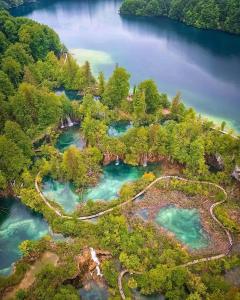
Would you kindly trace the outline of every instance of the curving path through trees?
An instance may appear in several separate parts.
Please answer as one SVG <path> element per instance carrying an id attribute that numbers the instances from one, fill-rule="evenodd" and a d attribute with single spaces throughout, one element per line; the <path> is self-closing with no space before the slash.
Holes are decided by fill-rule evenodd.
<path id="1" fill-rule="evenodd" d="M 218 224 L 225 232 L 227 236 L 229 244 L 228 251 L 225 253 L 213 256 L 209 256 L 204 258 L 197 259 L 189 262 L 188 263 L 177 266 L 175 267 L 185 267 L 197 264 L 202 262 L 206 262 L 220 259 L 228 255 L 229 255 L 233 245 L 233 241 L 232 237 L 230 233 L 225 227 L 217 218 L 214 214 L 214 208 L 219 205 L 223 204 L 227 199 L 228 196 L 226 191 L 224 188 L 217 184 L 205 181 L 190 180 L 177 176 L 163 176 L 158 178 L 147 187 L 144 192 L 147 190 L 157 182 L 163 179 L 169 178 L 170 179 L 176 179 L 187 182 L 206 184 L 214 186 L 221 190 L 224 194 L 224 199 L 211 205 L 210 210 L 211 217 L 212 217 L 214 221 L 218 223 Z M 122 281 L 123 277 L 128 273 L 133 274 L 133 273 L 137 274 L 137 273 L 124 269 L 119 273 L 118 280 L 118 284 L 119 292 L 121 296 L 122 299 L 126 299 L 126 297 L 123 290 Z"/>
<path id="2" fill-rule="evenodd" d="M 202 181 L 186 179 L 178 176 L 173 176 L 169 175 L 167 176 L 161 176 L 148 185 L 148 186 L 136 195 L 127 201 L 123 203 L 116 205 L 116 206 L 95 214 L 82 217 L 78 217 L 77 219 L 82 221 L 91 219 L 99 217 L 112 211 L 118 207 L 122 207 L 127 204 L 135 200 L 142 195 L 143 195 L 153 186 L 158 182 L 167 179 L 175 179 L 191 183 L 197 183 L 204 184 L 215 187 L 222 191 L 224 195 L 224 199 L 211 205 L 210 209 L 210 213 L 213 220 L 225 231 L 229 243 L 228 252 L 224 253 L 218 255 L 205 257 L 203 258 L 194 260 L 185 264 L 180 265 L 175 267 L 185 267 L 204 262 L 220 259 L 228 255 L 232 248 L 233 244 L 233 240 L 231 234 L 225 227 L 217 218 L 214 213 L 214 208 L 224 203 L 227 199 L 228 195 L 225 189 L 219 185 L 206 181 Z M 45 197 L 42 193 L 39 187 L 40 171 L 36 177 L 35 182 L 35 186 L 36 190 L 46 205 L 52 210 L 60 217 L 66 219 L 73 219 L 73 217 L 62 214 L 59 210 L 52 206 L 50 202 Z M 122 282 L 122 278 L 128 273 L 136 273 L 125 269 L 121 271 L 118 277 L 118 285 L 120 294 L 122 299 L 126 299 L 123 289 Z"/>

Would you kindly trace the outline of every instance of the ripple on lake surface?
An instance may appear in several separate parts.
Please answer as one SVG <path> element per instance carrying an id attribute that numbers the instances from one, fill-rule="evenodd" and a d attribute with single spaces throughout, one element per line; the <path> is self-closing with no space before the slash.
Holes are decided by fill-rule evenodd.
<path id="1" fill-rule="evenodd" d="M 203 248 L 208 246 L 209 241 L 208 237 L 201 224 L 199 213 L 197 209 L 188 209 L 178 208 L 174 206 L 168 206 L 161 208 L 157 215 L 156 220 L 157 224 L 174 233 L 177 239 L 178 239 L 183 243 L 188 246 L 192 249 L 198 249 Z"/>
<path id="2" fill-rule="evenodd" d="M 41 215 L 35 213 L 22 204 L 19 200 L 12 198 L 0 198 L 0 275 L 9 275 L 12 269 L 12 263 L 16 262 L 21 256 L 21 252 L 18 248 L 22 241 L 27 240 L 37 240 L 49 233 L 49 228 L 47 222 L 44 221 Z"/>

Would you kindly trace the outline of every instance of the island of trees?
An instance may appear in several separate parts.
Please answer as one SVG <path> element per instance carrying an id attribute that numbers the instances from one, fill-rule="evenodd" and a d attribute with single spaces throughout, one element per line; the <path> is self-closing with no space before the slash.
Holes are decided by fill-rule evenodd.
<path id="1" fill-rule="evenodd" d="M 149 16 L 165 16 L 198 28 L 211 29 L 220 30 L 236 34 L 240 34 L 240 4 L 238 0 L 228 0 L 224 1 L 220 0 L 204 0 L 202 1 L 196 0 L 124 0 L 120 10 L 121 14 L 126 15 Z"/>
<path id="2" fill-rule="evenodd" d="M 167 299 L 210 300 L 238 300 L 240 296 L 240 289 L 225 279 L 226 271 L 240 266 L 240 257 L 237 251 L 219 260 L 206 262 L 188 268 L 181 266 L 195 257 L 173 239 L 168 238 L 160 233 L 155 226 L 127 216 L 118 207 L 95 223 L 79 221 L 76 217 L 80 214 L 89 214 L 128 200 L 150 183 L 154 178 L 153 174 L 146 174 L 136 182 L 122 186 L 119 199 L 108 204 L 89 201 L 69 218 L 61 218 L 43 202 L 34 185 L 35 179 L 40 171 L 40 177 L 47 175 L 64 182 L 71 181 L 80 192 L 96 184 L 102 171 L 102 164 L 114 161 L 117 157 L 131 165 L 141 165 L 152 162 L 164 162 L 168 165 L 176 165 L 185 178 L 208 181 L 220 184 L 229 192 L 230 197 L 223 207 L 217 209 L 218 217 L 229 230 L 238 237 L 240 224 L 230 217 L 232 213 L 239 214 L 239 182 L 230 176 L 240 163 L 240 140 L 231 134 L 224 133 L 224 122 L 221 128 L 198 115 L 193 109 L 185 107 L 178 92 L 171 101 L 166 94 L 159 92 L 156 83 L 152 80 L 145 80 L 131 90 L 129 80 L 131 75 L 123 68 L 117 65 L 110 78 L 106 80 L 102 72 L 96 79 L 92 74 L 89 62 L 80 67 L 63 46 L 55 32 L 48 27 L 25 18 L 14 18 L 5 11 L 0 11 L 0 192 L 2 196 L 11 195 L 20 196 L 21 201 L 32 209 L 43 214 L 54 232 L 61 233 L 70 238 L 56 244 L 49 236 L 39 241 L 25 241 L 19 246 L 24 256 L 15 266 L 15 272 L 8 277 L 0 277 L 0 297 L 20 282 L 31 265 L 46 251 L 53 251 L 60 258 L 57 266 L 48 265 L 42 267 L 33 284 L 28 290 L 19 290 L 15 299 L 53 300 L 78 299 L 76 286 L 69 284 L 78 270 L 74 259 L 85 246 L 104 249 L 111 253 L 111 259 L 105 261 L 102 266 L 102 271 L 110 291 L 111 299 L 120 299 L 117 277 L 121 269 L 125 268 L 134 272 L 124 286 L 127 295 L 131 297 L 130 290 L 137 288 L 142 294 L 149 295 L 163 293 Z M 69 117 L 75 122 L 80 124 L 80 130 L 87 145 L 82 151 L 73 146 L 66 150 L 63 155 L 54 147 L 57 136 L 61 130 L 61 124 Z M 121 137 L 110 137 L 107 130 L 109 124 L 119 121 L 131 122 L 134 126 Z M 65 95 L 57 95 L 55 91 L 60 87 L 66 90 L 76 90 L 84 98 L 80 101 L 69 101 Z M 188 194 L 196 193 L 196 186 L 189 184 L 186 190 Z M 197 191 L 206 195 L 207 191 L 198 186 Z"/>

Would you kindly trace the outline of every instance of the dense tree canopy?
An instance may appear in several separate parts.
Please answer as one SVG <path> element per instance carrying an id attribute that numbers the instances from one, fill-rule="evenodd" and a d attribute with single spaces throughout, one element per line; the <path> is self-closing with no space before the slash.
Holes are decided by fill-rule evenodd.
<path id="1" fill-rule="evenodd" d="M 219 130 L 224 128 L 224 123 L 219 127 L 197 115 L 193 109 L 185 108 L 179 92 L 170 102 L 167 95 L 160 93 L 155 82 L 151 79 L 142 82 L 130 92 L 129 73 L 122 67 L 117 66 L 107 81 L 102 72 L 95 81 L 88 61 L 81 67 L 61 44 L 56 34 L 48 27 L 23 18 L 14 18 L 2 10 L 0 14 L 0 193 L 11 192 L 21 196 L 21 201 L 31 208 L 42 213 L 54 231 L 72 237 L 71 242 L 65 238 L 58 243 L 51 240 L 48 246 L 60 256 L 58 266 L 44 265 L 29 290 L 19 290 L 15 299 L 57 300 L 64 299 L 78 299 L 77 290 L 71 285 L 66 284 L 67 280 L 73 277 L 77 270 L 74 258 L 78 256 L 82 248 L 86 246 L 99 248 L 110 251 L 112 257 L 100 265 L 113 299 L 119 299 L 117 281 L 117 277 L 122 268 L 133 271 L 126 284 L 129 295 L 133 288 L 146 295 L 160 293 L 170 300 L 230 299 L 239 300 L 239 289 L 233 287 L 225 280 L 225 270 L 240 265 L 239 256 L 228 256 L 218 261 L 210 261 L 205 264 L 187 269 L 179 266 L 190 260 L 192 254 L 171 239 L 160 233 L 156 227 L 138 220 L 129 209 L 131 204 L 125 205 L 126 212 L 116 210 L 101 217 L 97 223 L 82 222 L 74 216 L 87 212 L 94 213 L 131 198 L 156 177 L 153 173 L 146 173 L 137 181 L 123 186 L 119 193 L 119 199 L 114 201 L 98 202 L 89 201 L 73 213 L 73 217 L 59 218 L 43 201 L 34 188 L 34 180 L 46 174 L 62 182 L 69 182 L 75 186 L 79 195 L 86 189 L 96 184 L 100 178 L 103 162 L 107 163 L 119 159 L 131 165 L 145 165 L 150 162 L 164 161 L 168 164 L 174 163 L 182 172 L 181 176 L 220 183 L 233 192 L 236 183 L 230 177 L 235 166 L 240 163 L 240 139 Z M 0 297 L 3 290 L 20 282 L 34 256 L 42 254 L 47 248 L 47 237 L 44 241 L 24 241 L 20 247 L 25 258 L 17 264 L 15 273 L 7 278 L 0 278 Z M 85 141 L 83 150 L 72 145 L 61 154 L 55 146 L 56 140 L 70 116 L 80 127 L 79 132 Z M 183 5 L 183 0 L 149 1 L 137 0 L 142 15 L 146 4 L 148 14 L 163 12 L 164 16 L 177 11 L 179 18 L 193 1 L 188 0 L 188 5 Z M 225 17 L 221 17 L 222 25 L 230 7 L 215 0 L 200 1 L 190 9 L 202 12 L 212 26 L 216 26 L 216 19 L 221 10 L 225 10 Z M 108 127 L 121 121 L 129 125 L 129 129 L 121 136 L 112 136 L 109 132 Z M 207 156 L 220 156 L 224 166 L 221 170 L 212 172 L 207 161 Z M 71 101 L 65 96 L 55 92 L 59 87 L 65 91 L 74 90 L 82 96 L 81 101 Z M 226 216 L 226 209 L 218 211 L 225 225 L 234 230 L 238 230 L 238 226 Z M 182 189 L 174 183 L 174 188 L 179 191 L 196 194 L 196 185 L 190 185 Z M 134 10 L 136 0 L 127 0 Z M 188 18 L 195 19 L 189 9 Z M 232 15 L 237 16 L 237 8 Z"/>
<path id="2" fill-rule="evenodd" d="M 240 2 L 237 0 L 228 0 L 224 1 L 220 0 L 150 0 L 152 1 L 144 0 L 124 0 L 121 9 L 121 14 L 128 14 L 150 16 L 166 16 L 199 28 L 216 29 L 238 34 L 240 34 Z"/>

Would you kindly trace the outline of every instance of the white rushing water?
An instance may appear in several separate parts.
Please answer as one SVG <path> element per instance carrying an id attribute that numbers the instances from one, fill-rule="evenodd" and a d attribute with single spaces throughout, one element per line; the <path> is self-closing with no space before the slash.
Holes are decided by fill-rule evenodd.
<path id="1" fill-rule="evenodd" d="M 74 124 L 71 119 L 70 116 L 67 116 L 66 118 L 68 123 L 68 127 L 72 127 Z"/>
<path id="2" fill-rule="evenodd" d="M 117 156 L 116 160 L 115 165 L 118 166 L 120 162 L 119 160 L 119 156 Z"/>
<path id="3" fill-rule="evenodd" d="M 100 262 L 96 254 L 96 251 L 92 248 L 90 248 L 90 251 L 92 259 L 97 265 L 96 268 L 97 276 L 101 276 L 102 277 L 103 275 L 100 270 Z"/>

